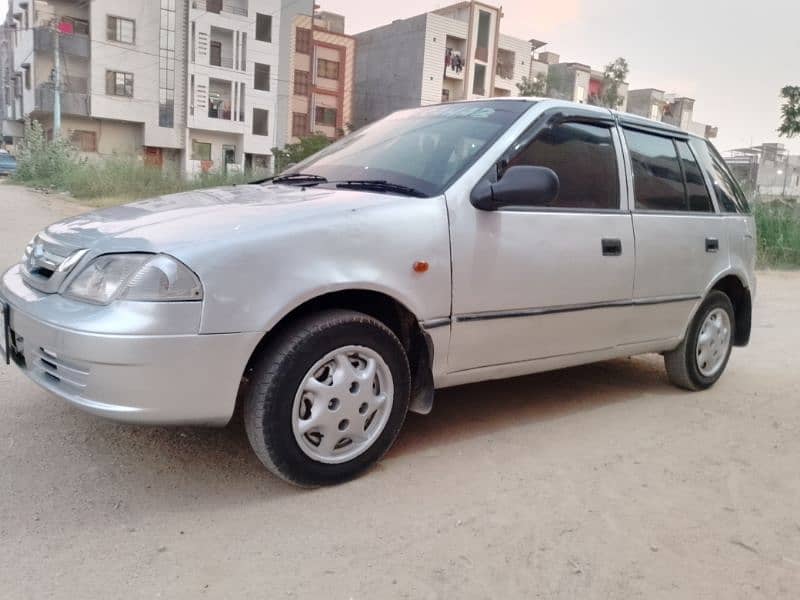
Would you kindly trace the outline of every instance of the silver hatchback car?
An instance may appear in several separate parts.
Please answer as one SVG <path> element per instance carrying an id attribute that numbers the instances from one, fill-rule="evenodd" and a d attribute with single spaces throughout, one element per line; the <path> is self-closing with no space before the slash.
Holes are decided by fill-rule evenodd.
<path id="1" fill-rule="evenodd" d="M 663 353 L 669 380 L 690 391 L 708 388 L 721 376 L 733 346 L 748 344 L 754 291 L 755 231 L 745 198 L 712 144 L 672 127 L 604 109 L 551 100 L 507 99 L 439 105 L 399 112 L 350 135 L 274 179 L 248 185 L 177 194 L 92 213 L 51 225 L 32 239 L 21 262 L 2 275 L 0 353 L 41 386 L 82 409 L 101 416 L 132 423 L 225 425 L 240 403 L 252 447 L 269 470 L 297 485 L 311 486 L 341 482 L 362 473 L 391 447 L 409 411 L 430 412 L 435 389 L 645 353 Z"/>

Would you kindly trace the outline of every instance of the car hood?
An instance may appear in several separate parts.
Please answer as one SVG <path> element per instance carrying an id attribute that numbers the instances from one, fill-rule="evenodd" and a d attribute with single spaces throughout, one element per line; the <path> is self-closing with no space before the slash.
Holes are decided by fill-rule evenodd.
<path id="1" fill-rule="evenodd" d="M 43 233 L 61 244 L 75 248 L 89 248 L 100 252 L 121 251 L 153 251 L 166 252 L 185 246 L 232 239 L 254 233 L 267 234 L 270 227 L 299 219 L 323 218 L 329 213 L 356 209 L 372 204 L 391 201 L 391 195 L 348 190 L 340 190 L 270 184 L 266 185 L 245 185 L 194 191 L 168 195 L 88 213 L 50 225 Z"/>

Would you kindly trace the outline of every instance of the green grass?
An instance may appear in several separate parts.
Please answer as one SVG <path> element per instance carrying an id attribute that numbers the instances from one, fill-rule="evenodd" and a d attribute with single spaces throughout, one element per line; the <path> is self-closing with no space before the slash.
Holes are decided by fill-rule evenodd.
<path id="1" fill-rule="evenodd" d="M 754 210 L 758 234 L 758 263 L 760 267 L 783 268 L 800 268 L 800 208 L 778 204 L 758 204 Z"/>

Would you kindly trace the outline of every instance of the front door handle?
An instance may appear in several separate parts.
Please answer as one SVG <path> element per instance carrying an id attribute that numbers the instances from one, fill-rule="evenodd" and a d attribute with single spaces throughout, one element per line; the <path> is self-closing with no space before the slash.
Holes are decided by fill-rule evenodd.
<path id="1" fill-rule="evenodd" d="M 622 243 L 620 239 L 612 239 L 604 238 L 601 243 L 602 245 L 602 252 L 603 256 L 622 256 Z"/>
<path id="2" fill-rule="evenodd" d="M 706 251 L 711 253 L 718 252 L 719 248 L 719 240 L 716 238 L 705 238 L 705 247 Z"/>

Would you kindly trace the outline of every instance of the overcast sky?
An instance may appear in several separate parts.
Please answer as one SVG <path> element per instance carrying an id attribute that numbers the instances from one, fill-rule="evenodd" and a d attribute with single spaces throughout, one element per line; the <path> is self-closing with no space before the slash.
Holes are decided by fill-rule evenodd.
<path id="1" fill-rule="evenodd" d="M 800 85 L 800 0 L 670 0 L 663 2 L 648 0 L 485 0 L 488 4 L 501 5 L 505 14 L 500 26 L 503 33 L 526 39 L 533 38 L 549 42 L 545 49 L 560 54 L 563 61 L 579 61 L 599 68 L 620 55 L 630 62 L 629 82 L 634 89 L 652 87 L 696 98 L 694 120 L 717 125 L 720 131 L 716 144 L 721 150 L 779 140 L 776 132 L 779 122 L 779 90 L 786 84 Z M 405 0 L 398 2 L 351 0 L 317 0 L 322 9 L 345 14 L 347 32 L 351 34 L 454 3 L 434 0 Z M 800 152 L 800 139 L 787 144 L 796 152 Z"/>

